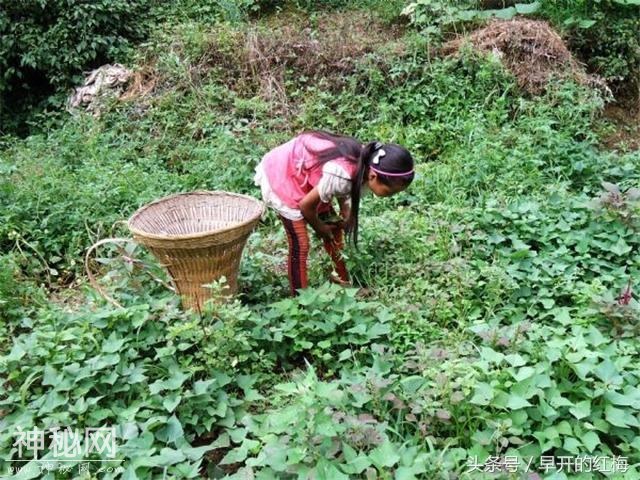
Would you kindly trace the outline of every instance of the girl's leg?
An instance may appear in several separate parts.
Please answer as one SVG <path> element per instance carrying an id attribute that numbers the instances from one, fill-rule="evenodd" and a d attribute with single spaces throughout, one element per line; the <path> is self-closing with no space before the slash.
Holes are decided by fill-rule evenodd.
<path id="1" fill-rule="evenodd" d="M 288 275 L 291 292 L 293 296 L 297 295 L 297 289 L 308 287 L 307 272 L 307 261 L 309 250 L 309 239 L 306 226 L 306 221 L 302 220 L 290 220 L 283 217 L 279 216 L 284 226 L 287 237 L 289 247 L 288 266 Z"/>
<path id="2" fill-rule="evenodd" d="M 349 278 L 345 263 L 340 252 L 344 246 L 343 231 L 340 227 L 334 230 L 334 242 L 324 241 L 324 248 L 330 256 L 334 264 L 335 270 L 339 278 L 343 282 L 348 282 Z"/>

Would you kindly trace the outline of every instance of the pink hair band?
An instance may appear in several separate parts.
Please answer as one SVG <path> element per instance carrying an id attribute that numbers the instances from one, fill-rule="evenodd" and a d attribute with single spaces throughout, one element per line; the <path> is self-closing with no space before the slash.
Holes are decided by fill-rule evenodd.
<path id="1" fill-rule="evenodd" d="M 375 172 L 380 174 L 382 175 L 396 177 L 402 176 L 406 176 L 411 174 L 414 173 L 414 169 L 411 170 L 406 172 L 399 173 L 385 172 L 377 169 L 371 166 L 368 167 Z"/>

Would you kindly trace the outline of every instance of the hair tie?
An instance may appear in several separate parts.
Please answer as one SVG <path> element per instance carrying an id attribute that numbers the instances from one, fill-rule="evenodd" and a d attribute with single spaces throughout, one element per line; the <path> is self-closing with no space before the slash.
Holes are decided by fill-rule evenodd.
<path id="1" fill-rule="evenodd" d="M 379 148 L 375 153 L 371 160 L 370 164 L 378 165 L 380 162 L 380 158 L 384 157 L 386 154 L 385 150 L 381 148 Z"/>

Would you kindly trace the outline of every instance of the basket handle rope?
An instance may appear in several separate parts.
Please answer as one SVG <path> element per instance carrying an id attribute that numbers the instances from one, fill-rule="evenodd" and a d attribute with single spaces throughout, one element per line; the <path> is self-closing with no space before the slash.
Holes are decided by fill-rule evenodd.
<path id="1" fill-rule="evenodd" d="M 123 308 L 121 304 L 108 294 L 104 288 L 100 285 L 91 269 L 90 264 L 91 255 L 99 246 L 111 243 L 114 244 L 124 244 L 129 243 L 138 244 L 133 239 L 120 237 L 102 239 L 94 243 L 86 252 L 84 263 L 86 273 L 92 287 L 106 300 L 113 305 L 119 308 Z M 175 292 L 176 288 L 153 274 L 147 269 L 145 269 L 147 274 L 153 278 L 153 280 L 161 284 L 171 291 Z M 123 254 L 124 259 L 127 261 L 138 264 L 144 267 L 146 265 L 140 260 L 135 259 Z"/>

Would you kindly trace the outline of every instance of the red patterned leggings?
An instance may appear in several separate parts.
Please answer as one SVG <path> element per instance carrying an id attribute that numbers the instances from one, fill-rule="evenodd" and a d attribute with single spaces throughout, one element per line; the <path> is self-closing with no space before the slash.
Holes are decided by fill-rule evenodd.
<path id="1" fill-rule="evenodd" d="M 288 266 L 288 274 L 290 287 L 292 295 L 297 295 L 297 289 L 308 287 L 307 268 L 307 262 L 309 250 L 309 238 L 307 230 L 307 223 L 304 219 L 298 220 L 290 220 L 283 217 L 279 216 L 284 226 L 287 237 L 289 247 Z M 340 252 L 344 245 L 342 228 L 334 230 L 334 242 L 323 241 L 325 249 L 330 256 L 334 264 L 335 270 L 340 280 L 345 282 L 349 281 L 346 266 Z"/>

